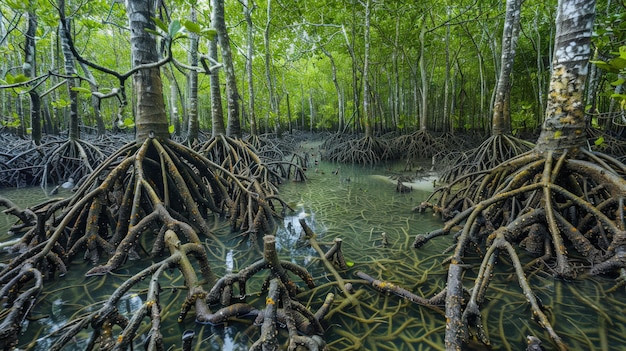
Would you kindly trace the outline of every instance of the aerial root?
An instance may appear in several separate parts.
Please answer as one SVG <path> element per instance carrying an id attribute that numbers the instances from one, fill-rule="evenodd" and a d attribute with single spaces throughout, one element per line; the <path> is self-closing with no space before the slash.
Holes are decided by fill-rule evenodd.
<path id="1" fill-rule="evenodd" d="M 208 260 L 204 251 L 200 245 L 193 243 L 182 244 L 173 230 L 167 230 L 165 241 L 170 250 L 170 256 L 163 260 L 150 266 L 126 280 L 122 285 L 115 290 L 99 310 L 82 317 L 78 322 L 72 322 L 65 327 L 65 332 L 52 344 L 51 350 L 59 350 L 72 340 L 81 329 L 91 326 L 94 331 L 88 345 L 99 344 L 101 349 L 116 350 L 124 350 L 132 344 L 138 330 L 146 316 L 150 319 L 151 327 L 149 333 L 149 339 L 146 343 L 146 350 L 163 350 L 162 336 L 160 329 L 162 311 L 159 300 L 160 285 L 159 281 L 166 269 L 177 267 L 185 279 L 185 285 L 189 290 L 186 302 L 195 296 L 202 294 L 202 288 L 191 264 L 188 257 L 193 256 L 198 260 L 204 280 L 210 283 L 214 278 L 208 266 Z M 121 316 L 116 307 L 129 290 L 143 281 L 150 276 L 146 298 L 141 307 L 135 311 L 130 319 Z M 196 313 L 200 313 L 206 305 L 202 299 L 197 299 L 196 304 Z M 122 328 L 117 337 L 113 335 L 112 329 L 116 324 Z M 183 304 L 183 309 L 187 305 Z"/>
<path id="2" fill-rule="evenodd" d="M 158 279 L 162 271 L 159 267 L 179 267 L 190 291 L 181 311 L 181 319 L 193 305 L 197 316 L 210 315 L 205 299 L 206 293 L 202 289 L 187 256 L 194 256 L 198 262 L 205 283 L 213 280 L 199 235 L 210 239 L 215 245 L 223 245 L 214 238 L 206 219 L 208 213 L 227 213 L 230 207 L 243 206 L 254 216 L 248 224 L 248 229 L 260 232 L 274 228 L 275 204 L 287 205 L 273 193 L 266 199 L 260 185 L 244 176 L 234 174 L 197 153 L 173 142 L 150 137 L 141 143 L 130 143 L 111 155 L 94 172 L 78 185 L 74 196 L 61 200 L 50 201 L 28 210 L 21 210 L 8 201 L 0 201 L 0 205 L 5 207 L 21 221 L 11 229 L 22 238 L 9 243 L 19 254 L 0 268 L 0 282 L 5 285 L 20 274 L 20 281 L 15 291 L 30 286 L 40 286 L 40 276 L 53 278 L 56 273 L 65 274 L 71 261 L 80 255 L 98 265 L 86 272 L 87 276 L 106 274 L 115 270 L 127 260 L 138 258 L 144 250 L 141 243 L 153 243 L 150 251 L 153 256 L 161 254 L 167 246 L 171 256 L 144 273 L 141 279 L 154 274 L 154 286 L 150 292 L 148 301 L 158 301 Z M 145 307 L 127 323 L 116 317 L 113 307 L 122 296 L 114 294 L 100 314 L 74 321 L 57 343 L 59 348 L 71 340 L 80 330 L 89 325 L 102 332 L 94 333 L 89 345 L 111 343 L 107 325 L 120 325 L 123 329 L 112 349 L 122 349 L 132 341 L 144 317 L 149 316 L 152 322 L 149 344 L 149 349 L 161 349 L 159 303 Z M 15 303 L 6 310 L 11 319 L 3 318 L 5 324 L 20 322 L 29 307 Z M 131 278 L 123 287 L 125 292 L 139 281 Z M 181 236 L 181 241 L 172 247 L 171 240 L 174 232 Z M 34 273 L 21 274 L 22 267 L 32 267 Z M 287 267 L 302 276 L 307 276 L 301 269 Z M 34 288 L 30 288 L 28 293 L 34 296 Z M 232 201 L 232 194 L 241 198 Z M 283 279 L 287 285 L 288 280 L 285 273 Z M 106 264 L 101 262 L 102 257 L 107 259 Z M 172 251 L 175 246 L 181 253 Z"/>
<path id="3" fill-rule="evenodd" d="M 252 276 L 261 271 L 266 269 L 270 271 L 270 277 L 278 278 L 292 296 L 297 295 L 297 286 L 287 273 L 289 271 L 301 278 L 309 288 L 315 287 L 312 276 L 305 269 L 290 262 L 279 260 L 276 250 L 275 243 L 275 237 L 266 234 L 263 239 L 263 258 L 242 269 L 237 273 L 230 273 L 219 279 L 207 295 L 207 301 L 211 304 L 220 302 L 224 305 L 230 305 L 232 300 L 242 300 L 246 295 L 246 283 Z M 234 284 L 237 284 L 240 296 L 236 297 L 231 295 L 235 289 Z"/>
<path id="4" fill-rule="evenodd" d="M 497 134 L 489 137 L 477 147 L 465 153 L 459 153 L 445 163 L 451 165 L 444 170 L 440 178 L 443 183 L 448 183 L 467 174 L 489 170 L 512 158 L 528 152 L 533 147 L 532 143 L 515 137 L 511 135 L 501 134 Z"/>
<path id="5" fill-rule="evenodd" d="M 420 130 L 415 132 L 397 137 L 391 142 L 392 146 L 393 154 L 407 161 L 407 166 L 419 159 L 430 158 L 440 153 L 444 150 L 447 150 L 446 145 L 442 143 L 439 139 L 426 130 Z"/>
<path id="6" fill-rule="evenodd" d="M 23 322 L 29 313 L 36 300 L 43 288 L 43 280 L 41 272 L 34 268 L 29 264 L 24 264 L 8 282 L 6 282 L 0 291 L 0 300 L 5 300 L 10 311 L 4 318 L 0 324 L 0 335 L 1 345 L 6 349 L 12 349 L 17 343 L 17 338 Z M 26 286 L 30 281 L 33 286 Z"/>
<path id="7" fill-rule="evenodd" d="M 329 148 L 323 158 L 333 162 L 346 163 L 353 163 L 369 165 L 373 165 L 390 158 L 391 156 L 390 146 L 383 140 L 370 136 L 354 140 L 350 139 L 342 143 L 333 146 Z"/>
<path id="8" fill-rule="evenodd" d="M 43 165 L 43 172 L 41 176 L 41 186 L 45 189 L 49 181 L 55 184 L 72 179 L 77 182 L 93 172 L 95 166 L 105 159 L 105 155 L 99 148 L 88 142 L 83 140 L 70 138 L 56 147 L 45 157 L 45 161 Z"/>
<path id="9" fill-rule="evenodd" d="M 251 346 L 250 350 L 278 350 L 278 338 L 277 321 L 282 321 L 286 325 L 289 337 L 288 346 L 287 350 L 297 350 L 300 346 L 310 351 L 325 350 L 327 345 L 319 335 L 323 332 L 316 315 L 314 316 L 308 316 L 317 326 L 315 333 L 317 334 L 312 336 L 304 335 L 298 335 L 298 331 L 303 329 L 298 326 L 297 317 L 303 318 L 302 313 L 310 314 L 306 308 L 298 303 L 292 300 L 286 288 L 278 279 L 275 278 L 270 281 L 268 294 L 265 301 L 266 305 L 265 309 L 259 314 L 255 323 L 261 325 L 261 334 L 258 340 Z M 278 307 L 281 302 L 283 307 L 281 314 Z M 300 307 L 295 308 L 298 304 Z M 278 317 L 282 314 L 282 318 Z"/>
<path id="10" fill-rule="evenodd" d="M 491 277 L 495 258 L 499 251 L 505 251 L 511 259 L 520 285 L 531 306 L 533 317 L 548 333 L 558 349 L 565 350 L 566 346 L 550 324 L 525 277 L 524 269 L 513 247 L 516 243 L 531 253 L 542 256 L 531 263 L 555 261 L 557 266 L 548 268 L 558 277 L 572 280 L 579 272 L 580 268 L 571 264 L 571 249 L 586 260 L 591 267 L 590 274 L 607 274 L 623 272 L 626 260 L 626 237 L 623 220 L 623 199 L 626 194 L 626 182 L 620 174 L 621 167 L 612 164 L 609 169 L 596 161 L 603 157 L 595 153 L 592 158 L 587 152 L 574 153 L 567 151 L 557 155 L 551 152 L 542 153 L 530 152 L 509 160 L 474 178 L 466 178 L 437 192 L 440 201 L 425 203 L 421 208 L 432 207 L 442 213 L 454 213 L 454 217 L 446 222 L 443 228 L 415 238 L 414 247 L 422 246 L 431 239 L 454 231 L 456 243 L 454 253 L 449 260 L 446 303 L 447 330 L 445 346 L 449 349 L 461 349 L 471 332 L 486 344 L 490 342 L 482 326 L 480 306 Z M 479 274 L 472 288 L 472 298 L 463 306 L 463 275 L 467 267 L 463 262 L 464 257 L 475 250 L 467 250 L 471 245 L 478 248 L 482 261 Z"/>

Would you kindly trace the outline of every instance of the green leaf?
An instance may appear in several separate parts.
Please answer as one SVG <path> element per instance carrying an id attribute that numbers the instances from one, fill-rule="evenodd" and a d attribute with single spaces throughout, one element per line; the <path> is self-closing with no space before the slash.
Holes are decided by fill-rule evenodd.
<path id="1" fill-rule="evenodd" d="M 128 117 L 124 119 L 124 124 L 125 126 L 131 128 L 129 127 L 134 127 L 135 125 L 135 124 L 132 118 Z"/>
<path id="2" fill-rule="evenodd" d="M 179 20 L 174 20 L 170 22 L 169 27 L 167 33 L 168 31 L 169 36 L 173 38 L 180 30 L 181 28 L 181 24 Z"/>
<path id="3" fill-rule="evenodd" d="M 346 261 L 346 265 L 349 267 L 350 267 L 354 266 L 354 262 L 350 261 Z"/>
<path id="4" fill-rule="evenodd" d="M 601 146 L 604 142 L 604 137 L 601 136 L 595 140 L 594 143 L 597 146 Z"/>
<path id="5" fill-rule="evenodd" d="M 589 104 L 587 106 L 586 104 L 584 111 L 587 112 L 593 107 L 591 106 L 593 105 Z"/>
<path id="6" fill-rule="evenodd" d="M 610 64 L 606 62 L 602 61 L 598 61 L 592 60 L 594 61 L 589 61 L 594 64 L 599 68 L 613 73 L 617 73 L 620 71 L 614 67 Z"/>
<path id="7" fill-rule="evenodd" d="M 147 28 L 144 28 L 144 32 L 145 31 L 148 33 L 155 35 L 159 37 L 160 37 L 164 36 L 159 32 L 158 31 Z"/>
<path id="8" fill-rule="evenodd" d="M 14 77 L 14 83 L 22 83 L 28 81 L 29 78 L 27 77 L 23 74 L 20 74 Z"/>
<path id="9" fill-rule="evenodd" d="M 624 78 L 620 78 L 615 81 L 610 83 L 613 86 L 618 86 L 623 84 L 626 80 Z"/>
<path id="10" fill-rule="evenodd" d="M 562 131 L 558 130 L 554 133 L 554 139 L 557 139 L 561 137 L 562 135 Z"/>
<path id="11" fill-rule="evenodd" d="M 610 65 L 618 70 L 620 70 L 626 68 L 626 59 L 621 57 L 618 57 L 611 59 L 609 62 Z"/>
<path id="12" fill-rule="evenodd" d="M 168 28 L 163 21 L 162 22 L 159 18 L 153 17 L 151 17 L 154 22 L 156 26 L 164 32 L 166 33 L 168 32 Z"/>
<path id="13" fill-rule="evenodd" d="M 619 53 L 620 57 L 626 59 L 626 45 L 624 46 L 620 46 L 619 51 Z"/>
<path id="14" fill-rule="evenodd" d="M 201 28 L 198 24 L 188 20 L 185 20 L 183 24 L 186 30 L 192 33 L 199 34 L 201 33 Z"/>
<path id="15" fill-rule="evenodd" d="M 6 82 L 9 84 L 13 84 L 15 80 L 14 78 L 11 74 L 7 73 L 5 76 Z"/>
<path id="16" fill-rule="evenodd" d="M 202 36 L 209 40 L 213 40 L 217 34 L 217 33 L 216 29 L 212 28 L 210 28 L 203 30 L 201 33 Z"/>
<path id="17" fill-rule="evenodd" d="M 173 125 L 169 125 L 168 130 L 170 134 L 173 134 L 175 130 L 175 127 Z"/>
<path id="18" fill-rule="evenodd" d="M 611 98 L 622 99 L 626 99 L 626 94 L 620 94 L 614 93 L 610 95 Z"/>
<path id="19" fill-rule="evenodd" d="M 71 90 L 76 91 L 80 93 L 83 93 L 91 95 L 92 92 L 88 89 L 83 87 L 72 87 Z"/>
<path id="20" fill-rule="evenodd" d="M 600 127 L 598 122 L 598 118 L 597 117 L 593 117 L 591 121 L 591 123 L 592 127 L 598 129 Z"/>

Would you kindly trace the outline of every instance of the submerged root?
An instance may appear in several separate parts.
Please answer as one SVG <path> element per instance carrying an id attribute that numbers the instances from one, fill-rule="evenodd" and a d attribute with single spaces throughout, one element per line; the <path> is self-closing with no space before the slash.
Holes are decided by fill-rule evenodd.
<path id="1" fill-rule="evenodd" d="M 588 272 L 594 274 L 618 274 L 625 266 L 624 252 L 626 248 L 626 238 L 624 217 L 626 192 L 626 166 L 608 156 L 579 149 L 576 153 L 565 151 L 561 154 L 529 152 L 505 162 L 488 171 L 472 174 L 435 192 L 436 202 L 425 202 L 419 209 L 431 207 L 450 217 L 443 229 L 415 237 L 414 247 L 420 247 L 433 238 L 461 228 L 456 237 L 456 244 L 448 270 L 446 306 L 446 349 L 460 349 L 468 340 L 471 330 L 486 344 L 488 339 L 480 321 L 480 303 L 489 284 L 496 252 L 505 251 L 511 259 L 519 283 L 532 308 L 533 316 L 548 333 L 558 349 L 565 350 L 566 346 L 548 321 L 535 297 L 513 245 L 517 244 L 535 254 L 543 255 L 541 262 L 553 264 L 549 269 L 558 277 L 572 280 L 582 269 L 571 262 L 576 254 L 582 256 L 592 268 Z M 463 262 L 467 255 L 476 252 L 475 246 L 483 259 L 479 275 L 474 283 L 472 298 L 467 304 L 463 303 L 463 276 L 467 267 Z"/>

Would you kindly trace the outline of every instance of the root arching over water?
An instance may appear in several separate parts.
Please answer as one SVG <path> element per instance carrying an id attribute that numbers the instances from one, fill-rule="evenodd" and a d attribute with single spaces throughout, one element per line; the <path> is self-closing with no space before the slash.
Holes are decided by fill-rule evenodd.
<path id="1" fill-rule="evenodd" d="M 29 211 L 12 210 L 23 222 L 12 227 L 12 232 L 21 236 L 13 246 L 14 256 L 0 271 L 0 284 L 10 287 L 3 290 L 2 298 L 11 298 L 10 294 L 21 292 L 31 299 L 36 298 L 41 288 L 41 276 L 51 280 L 57 272 L 63 274 L 72 268 L 71 261 L 77 259 L 90 260 L 95 266 L 84 274 L 88 276 L 101 275 L 117 270 L 126 260 L 147 256 L 157 256 L 166 249 L 167 233 L 173 232 L 182 238 L 182 245 L 191 244 L 191 249 L 178 257 L 185 257 L 190 253 L 201 259 L 198 247 L 201 243 L 200 237 L 207 238 L 215 245 L 222 245 L 214 237 L 208 221 L 209 214 L 222 215 L 230 214 L 230 220 L 235 223 L 248 218 L 246 230 L 261 231 L 273 227 L 275 203 L 280 206 L 283 202 L 276 197 L 266 197 L 256 191 L 254 180 L 242 175 L 237 175 L 188 148 L 174 142 L 149 137 L 144 142 L 127 144 L 102 163 L 79 187 L 71 198 L 47 202 Z M 1 333 L 14 334 L 26 316 L 29 304 L 8 299 L 7 313 L 3 317 Z M 151 275 L 163 265 L 182 265 L 180 258 L 169 263 L 161 263 L 152 268 Z M 5 345 L 13 345 L 16 339 L 9 339 Z M 2 203 L 14 208 L 9 202 Z"/>
<path id="2" fill-rule="evenodd" d="M 341 143 L 334 145 L 329 148 L 324 156 L 328 160 L 333 162 L 374 165 L 391 157 L 391 150 L 387 142 L 378 138 L 370 136 L 357 139 L 349 139 Z"/>
<path id="3" fill-rule="evenodd" d="M 451 153 L 452 157 L 444 162 L 450 165 L 441 174 L 440 181 L 444 183 L 448 183 L 464 175 L 472 173 L 485 171 L 490 169 L 509 159 L 528 151 L 533 147 L 533 143 L 505 134 L 496 134 L 489 137 L 477 147 L 467 152 Z"/>
<path id="4" fill-rule="evenodd" d="M 564 350 L 568 348 L 555 330 L 536 298 L 514 244 L 540 257 L 531 263 L 550 264 L 546 267 L 561 279 L 574 279 L 579 273 L 600 274 L 623 274 L 626 267 L 626 235 L 624 218 L 626 190 L 626 166 L 608 156 L 583 150 L 566 150 L 561 153 L 529 151 L 490 170 L 467 175 L 436 191 L 430 199 L 420 205 L 419 209 L 432 208 L 448 219 L 443 229 L 415 237 L 414 247 L 420 247 L 432 238 L 455 231 L 456 244 L 449 262 L 447 283 L 446 312 L 447 320 L 446 345 L 447 349 L 460 349 L 469 339 L 470 331 L 486 345 L 490 342 L 482 327 L 480 308 L 491 279 L 496 258 L 499 253 L 506 253 L 511 261 L 520 286 L 531 307 L 533 316 L 547 332 L 558 349 Z M 473 285 L 471 298 L 466 303 L 463 298 L 463 277 L 467 267 L 464 262 L 471 253 L 477 251 L 482 259 L 478 275 Z M 579 255 L 583 257 L 588 266 L 580 267 L 573 263 Z"/>

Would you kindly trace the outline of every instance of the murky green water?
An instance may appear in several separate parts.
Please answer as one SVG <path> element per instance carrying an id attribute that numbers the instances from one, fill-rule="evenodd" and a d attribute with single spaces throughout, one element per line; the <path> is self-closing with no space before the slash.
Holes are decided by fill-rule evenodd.
<path id="1" fill-rule="evenodd" d="M 342 276 L 360 290 L 358 306 L 348 306 L 341 312 L 335 312 L 327 325 L 325 337 L 333 350 L 432 350 L 443 349 L 445 317 L 392 295 L 381 294 L 367 286 L 359 283 L 354 273 L 360 270 L 378 279 L 390 281 L 422 296 L 430 297 L 444 286 L 446 272 L 441 263 L 447 256 L 440 253 L 454 242 L 451 237 L 440 238 L 417 250 L 409 247 L 416 233 L 424 233 L 439 227 L 441 223 L 430 214 L 414 214 L 409 210 L 428 196 L 428 192 L 416 190 L 407 194 L 396 194 L 394 185 L 375 176 L 387 173 L 390 166 L 374 168 L 321 163 L 310 168 L 308 183 L 288 183 L 281 187 L 282 197 L 294 206 L 295 212 L 285 217 L 276 234 L 280 257 L 305 266 L 316 277 L 317 288 L 299 295 L 299 301 L 317 308 L 328 292 L 341 294 L 311 248 L 303 246 L 298 242 L 301 228 L 298 220 L 303 217 L 317 234 L 319 242 L 330 242 L 337 237 L 343 238 L 344 255 L 353 266 Z M 597 279 L 564 283 L 554 280 L 549 274 L 538 272 L 532 276 L 531 284 L 545 306 L 556 330 L 572 350 L 624 350 L 623 336 L 626 332 L 626 294 L 623 288 L 613 293 L 605 292 L 615 283 L 610 279 Z M 150 264 L 150 260 L 143 262 L 129 262 L 120 270 L 109 276 L 87 278 L 83 276 L 90 264 L 78 263 L 66 277 L 46 283 L 46 290 L 33 312 L 33 318 L 24 329 L 20 345 L 22 349 L 46 350 L 52 341 L 45 336 L 61 327 L 68 320 L 94 310 L 127 277 Z M 482 306 L 485 324 L 495 350 L 525 350 L 525 336 L 532 334 L 541 338 L 547 350 L 553 349 L 547 335 L 531 318 L 531 313 L 505 257 L 504 266 L 492 281 L 486 305 Z M 175 269 L 162 280 L 163 331 L 167 348 L 178 349 L 182 330 L 195 329 L 195 350 L 246 350 L 259 334 L 259 328 L 246 319 L 218 326 L 196 325 L 190 316 L 181 325 L 175 321 L 185 294 L 181 275 Z M 226 272 L 240 269 L 260 257 L 260 252 L 247 242 L 237 245 L 238 239 L 229 234 L 228 225 L 217 222 L 213 228 L 226 244 L 224 250 L 207 242 L 213 269 L 219 277 Z M 123 314 L 129 315 L 142 304 L 148 284 L 140 285 L 127 295 L 119 307 Z M 21 205 L 42 200 L 43 192 L 39 189 L 0 191 Z M 254 304 L 264 298 L 256 295 L 263 277 L 249 284 L 249 302 Z M 83 350 L 89 331 L 85 329 L 67 349 Z M 3 234 L 11 221 L 1 214 L 0 229 Z M 385 248 L 381 247 L 383 231 L 391 244 Z M 147 318 L 140 330 L 150 329 Z"/>

